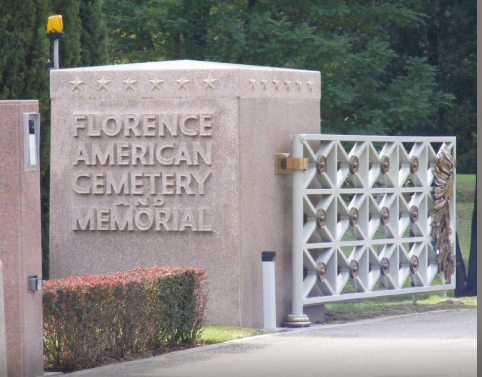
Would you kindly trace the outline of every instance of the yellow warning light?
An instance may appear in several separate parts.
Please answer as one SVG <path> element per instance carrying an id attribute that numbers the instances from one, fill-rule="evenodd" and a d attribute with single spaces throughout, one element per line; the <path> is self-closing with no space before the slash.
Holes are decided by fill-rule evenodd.
<path id="1" fill-rule="evenodd" d="M 52 34 L 60 36 L 63 32 L 63 23 L 62 16 L 60 15 L 53 15 L 48 18 L 47 29 L 47 34 Z"/>

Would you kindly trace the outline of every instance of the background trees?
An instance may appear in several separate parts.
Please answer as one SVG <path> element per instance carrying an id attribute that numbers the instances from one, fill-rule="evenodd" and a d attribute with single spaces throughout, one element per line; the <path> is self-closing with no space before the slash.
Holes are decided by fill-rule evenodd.
<path id="1" fill-rule="evenodd" d="M 197 59 L 249 64 L 282 66 L 320 70 L 324 81 L 322 108 L 323 132 L 386 134 L 456 134 L 459 138 L 459 172 L 469 172 L 475 149 L 472 140 L 475 129 L 475 103 L 466 98 L 475 99 L 475 1 L 383 1 L 364 0 L 354 1 L 330 0 L 325 1 L 259 0 L 244 1 L 152 0 L 106 0 L 105 8 L 111 40 L 109 48 L 111 60 L 118 63 L 173 59 Z"/>
<path id="2" fill-rule="evenodd" d="M 46 25 L 48 17 L 53 14 L 63 14 L 65 38 L 61 42 L 61 68 L 74 67 L 81 65 L 101 65 L 107 63 L 107 34 L 102 13 L 103 0 L 0 0 L 0 99 L 36 99 L 40 100 L 41 124 L 41 189 L 43 268 L 43 277 L 48 277 L 49 207 L 50 173 L 50 115 L 49 74 L 45 67 L 48 60 L 50 47 L 46 34 Z"/>
<path id="3" fill-rule="evenodd" d="M 0 0 L 0 98 L 40 98 L 42 114 L 42 199 L 45 255 L 48 249 L 49 133 L 48 75 L 43 68 L 48 56 L 48 42 L 45 36 L 45 24 L 49 14 L 60 13 L 64 18 L 66 38 L 61 42 L 61 67 L 66 67 L 178 59 L 193 59 L 318 70 L 322 72 L 321 129 L 326 133 L 409 135 L 457 135 L 458 173 L 476 173 L 476 0 L 205 0 Z"/>
<path id="4" fill-rule="evenodd" d="M 111 41 L 109 45 L 111 61 L 118 63 L 178 59 L 192 59 L 319 70 L 322 74 L 321 129 L 324 133 L 409 135 L 457 135 L 458 173 L 476 173 L 476 21 L 476 0 L 322 0 L 204 0 L 106 0 L 104 9 Z M 476 233 L 473 229 L 467 287 L 473 293 L 476 286 Z M 459 277 L 466 277 L 465 268 L 459 263 Z"/>
<path id="5" fill-rule="evenodd" d="M 38 99 L 40 103 L 40 110 L 42 119 L 41 126 L 41 175 L 42 189 L 41 193 L 42 207 L 42 223 L 43 265 L 47 265 L 46 261 L 48 246 L 48 217 L 45 213 L 45 209 L 48 205 L 49 161 L 50 110 L 49 87 L 49 75 L 45 68 L 48 57 L 49 43 L 45 35 L 47 18 L 51 13 L 51 5 L 50 0 L 27 0 L 23 1 L 9 0 L 0 0 L 0 99 Z"/>

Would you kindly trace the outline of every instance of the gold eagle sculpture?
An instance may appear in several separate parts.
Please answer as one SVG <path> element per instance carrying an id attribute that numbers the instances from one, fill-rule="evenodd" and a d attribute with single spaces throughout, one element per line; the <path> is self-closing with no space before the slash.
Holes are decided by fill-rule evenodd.
<path id="1" fill-rule="evenodd" d="M 438 265 L 439 273 L 443 273 L 446 282 L 450 282 L 455 271 L 455 265 L 454 246 L 450 239 L 452 233 L 450 213 L 450 200 L 454 192 L 456 162 L 454 158 L 454 151 L 444 146 L 437 155 L 435 168 L 432 172 L 434 176 L 434 191 L 433 196 L 435 201 L 432 213 L 432 235 L 435 241 L 435 250 L 438 255 Z"/>

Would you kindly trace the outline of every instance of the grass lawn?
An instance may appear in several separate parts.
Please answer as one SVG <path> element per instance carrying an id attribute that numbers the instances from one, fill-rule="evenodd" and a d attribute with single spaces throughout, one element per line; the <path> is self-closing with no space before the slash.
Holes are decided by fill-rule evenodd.
<path id="1" fill-rule="evenodd" d="M 203 329 L 199 342 L 203 344 L 211 344 L 225 342 L 243 338 L 262 334 L 267 333 L 267 331 L 245 328 L 238 327 L 218 326 L 208 326 Z"/>
<path id="2" fill-rule="evenodd" d="M 477 297 L 466 297 L 458 299 L 448 298 L 443 297 L 439 294 L 425 294 L 423 295 L 418 295 L 418 301 L 417 305 L 413 305 L 411 296 L 395 297 L 387 299 L 369 300 L 365 300 L 334 304 L 325 305 L 325 324 L 334 324 L 345 323 L 360 320 L 381 317 L 440 310 L 468 309 L 477 307 Z M 262 334 L 271 333 L 268 331 L 237 327 L 215 326 L 208 326 L 203 329 L 198 345 L 203 345 L 220 343 Z"/>
<path id="3" fill-rule="evenodd" d="M 412 296 L 399 296 L 375 300 L 364 300 L 335 304 L 329 304 L 325 305 L 325 324 L 344 323 L 359 320 L 380 317 L 424 312 L 438 310 L 449 310 L 465 308 L 477 308 L 477 297 L 466 297 L 457 299 L 441 297 L 441 294 L 424 294 L 418 296 L 418 301 L 417 305 L 413 305 L 412 300 Z"/>
<path id="4" fill-rule="evenodd" d="M 458 174 L 456 178 L 456 199 L 457 203 L 456 214 L 456 230 L 459 236 L 460 248 L 467 269 L 467 266 L 470 250 L 471 224 L 474 204 L 475 186 L 475 175 Z"/>
<path id="5" fill-rule="evenodd" d="M 476 184 L 475 179 L 475 174 L 457 174 L 456 178 L 457 190 L 457 201 L 462 202 L 473 203 L 474 199 L 475 185 Z"/>

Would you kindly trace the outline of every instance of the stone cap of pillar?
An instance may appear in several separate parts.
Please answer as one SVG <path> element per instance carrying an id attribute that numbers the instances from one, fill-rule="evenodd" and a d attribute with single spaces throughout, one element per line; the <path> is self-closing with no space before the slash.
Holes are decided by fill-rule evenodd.
<path id="1" fill-rule="evenodd" d="M 105 98 L 190 98 L 265 98 L 288 99 L 321 99 L 321 85 L 320 72 L 314 71 L 197 61 L 182 60 L 92 67 L 55 70 L 51 71 L 51 85 L 50 90 L 52 99 L 69 98 L 95 98 L 101 100 Z"/>

